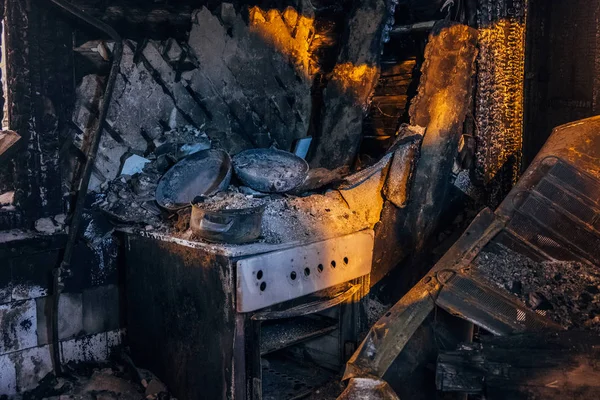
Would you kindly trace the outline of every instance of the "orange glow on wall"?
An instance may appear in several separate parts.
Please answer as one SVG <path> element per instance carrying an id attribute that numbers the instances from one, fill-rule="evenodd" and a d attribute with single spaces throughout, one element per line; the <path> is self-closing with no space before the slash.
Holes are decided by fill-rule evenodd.
<path id="1" fill-rule="evenodd" d="M 334 79 L 337 81 L 342 91 L 351 95 L 360 88 L 362 93 L 364 86 L 371 86 L 375 76 L 378 74 L 378 68 L 374 66 L 369 66 L 365 64 L 357 65 L 350 63 L 345 63 L 336 65 L 332 74 Z"/>
<path id="2" fill-rule="evenodd" d="M 251 31 L 257 34 L 267 43 L 271 45 L 287 58 L 295 65 L 297 72 L 306 77 L 310 77 L 314 72 L 309 70 L 311 57 L 310 50 L 310 45 L 314 35 L 314 18 L 298 13 L 298 11 L 291 7 L 287 7 L 283 13 L 275 9 L 266 11 L 257 6 L 249 8 L 249 26 Z"/>

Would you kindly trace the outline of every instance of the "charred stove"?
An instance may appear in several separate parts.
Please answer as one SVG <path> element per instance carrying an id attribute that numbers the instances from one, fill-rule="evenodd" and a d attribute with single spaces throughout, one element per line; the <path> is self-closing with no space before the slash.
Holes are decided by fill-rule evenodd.
<path id="1" fill-rule="evenodd" d="M 137 363 L 157 373 L 179 399 L 219 398 L 254 399 L 294 399 L 306 396 L 336 376 L 356 347 L 359 332 L 366 327 L 360 300 L 368 293 L 374 238 L 373 230 L 366 230 L 314 243 L 219 245 L 188 241 L 157 234 L 129 231 L 124 233 L 127 270 L 128 312 L 128 332 L 132 354 Z"/>

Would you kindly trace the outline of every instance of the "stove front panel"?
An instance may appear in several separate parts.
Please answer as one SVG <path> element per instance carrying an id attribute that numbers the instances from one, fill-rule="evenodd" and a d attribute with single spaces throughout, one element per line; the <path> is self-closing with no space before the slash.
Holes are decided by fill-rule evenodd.
<path id="1" fill-rule="evenodd" d="M 369 274 L 371 270 L 374 240 L 374 234 L 371 229 L 345 236 L 274 252 L 258 255 L 237 261 L 237 312 L 249 312 L 310 294 Z"/>

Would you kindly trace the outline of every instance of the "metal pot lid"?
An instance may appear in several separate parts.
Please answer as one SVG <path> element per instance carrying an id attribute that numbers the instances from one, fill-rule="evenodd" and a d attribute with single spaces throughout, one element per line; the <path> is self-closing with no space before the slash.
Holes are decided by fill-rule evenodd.
<path id="1" fill-rule="evenodd" d="M 306 178 L 309 168 L 307 162 L 303 159 L 289 152 L 275 149 L 251 149 L 241 152 L 233 157 L 233 164 L 235 172 L 239 179 L 247 186 L 260 192 L 277 193 L 281 193 L 289 191 L 300 185 Z"/>
<path id="2" fill-rule="evenodd" d="M 188 206 L 198 196 L 210 196 L 220 191 L 227 189 L 230 183 L 232 172 L 232 162 L 226 151 L 215 149 L 208 149 L 193 154 L 181 160 L 165 173 L 159 182 L 156 191 L 156 201 L 161 207 L 171 210 L 176 210 Z"/>

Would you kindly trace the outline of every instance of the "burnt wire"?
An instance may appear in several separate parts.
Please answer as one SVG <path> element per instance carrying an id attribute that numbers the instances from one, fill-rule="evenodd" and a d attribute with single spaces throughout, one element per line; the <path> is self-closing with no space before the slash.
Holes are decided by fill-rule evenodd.
<path id="1" fill-rule="evenodd" d="M 59 347 L 58 326 L 59 298 L 64 285 L 62 281 L 63 277 L 69 274 L 74 247 L 78 237 L 87 191 L 98 150 L 103 127 L 107 114 L 119 69 L 123 50 L 122 39 L 118 33 L 111 27 L 103 22 L 93 17 L 69 3 L 62 0 L 49 0 L 53 3 L 67 12 L 110 36 L 114 43 L 110 73 L 99 110 L 98 123 L 92 134 L 90 147 L 86 155 L 87 157 L 80 181 L 75 203 L 71 216 L 67 241 L 61 262 L 53 272 L 52 335 L 52 351 L 55 375 L 59 376 L 62 372 Z"/>

